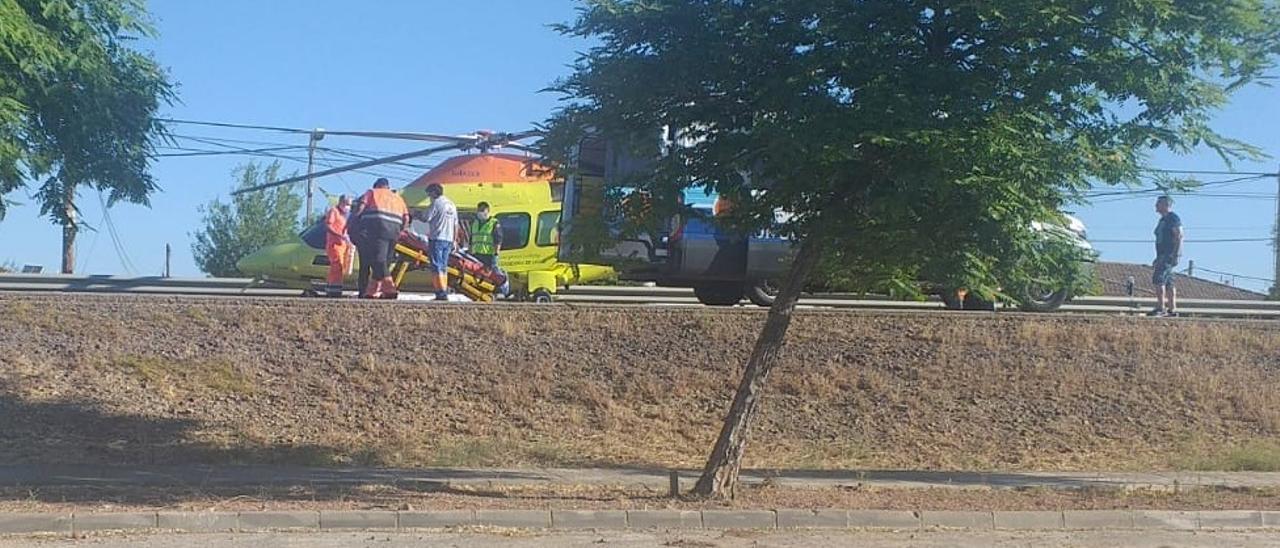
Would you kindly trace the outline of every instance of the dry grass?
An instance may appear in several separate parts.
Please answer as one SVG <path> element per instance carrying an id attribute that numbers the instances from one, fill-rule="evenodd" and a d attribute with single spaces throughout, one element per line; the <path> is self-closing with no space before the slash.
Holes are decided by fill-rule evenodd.
<path id="1" fill-rule="evenodd" d="M 258 390 L 251 378 L 237 365 L 225 359 L 174 361 L 152 356 L 137 356 L 131 355 L 118 357 L 114 362 L 115 366 L 128 371 L 139 378 L 144 382 L 161 389 L 172 396 L 180 392 L 210 392 L 245 395 L 251 395 Z"/>
<path id="2" fill-rule="evenodd" d="M 28 316 L 0 315 L 0 398 L 10 398 L 14 411 L 0 418 L 0 431 L 21 432 L 0 449 L 0 461 L 134 462 L 253 461 L 457 466 L 610 465 L 699 466 L 713 440 L 763 316 L 733 311 L 502 307 L 380 306 L 384 303 L 186 301 L 86 298 L 58 307 L 40 299 L 2 298 L 0 305 Z M 1071 469 L 1266 468 L 1267 444 L 1280 439 L 1280 323 L 1157 321 L 1060 316 L 928 315 L 804 312 L 798 315 L 767 388 L 746 457 L 750 467 L 798 468 Z M 110 413 L 98 432 L 70 424 L 49 426 L 70 432 L 64 445 L 43 441 L 38 425 L 52 420 L 39 404 L 54 401 L 80 405 L 94 413 Z M 152 421 L 183 421 L 177 433 L 157 436 L 131 423 L 137 416 Z M 94 449 L 118 439 L 129 442 L 111 452 Z M 1195 448 L 1243 448 L 1235 456 Z"/>
<path id="3" fill-rule="evenodd" d="M 553 485 L 438 486 L 411 484 L 304 485 L 221 487 L 186 486 L 176 487 L 145 486 L 57 487 L 42 489 L 0 488 L 0 512 L 186 511 L 341 510 L 544 509 L 719 509 L 834 508 L 923 511 L 984 509 L 990 511 L 1140 509 L 1165 510 L 1280 510 L 1280 493 L 1273 489 L 1190 488 L 1177 490 L 1049 489 L 882 489 L 858 488 L 808 489 L 746 484 L 738 489 L 738 497 L 730 502 L 669 498 L 664 490 L 631 485 L 626 486 L 561 484 Z"/>
<path id="4" fill-rule="evenodd" d="M 1180 467 L 1192 470 L 1209 471 L 1241 471 L 1280 472 L 1280 441 L 1270 440 L 1255 440 L 1234 446 L 1224 447 L 1215 445 L 1189 448 L 1178 458 Z"/>

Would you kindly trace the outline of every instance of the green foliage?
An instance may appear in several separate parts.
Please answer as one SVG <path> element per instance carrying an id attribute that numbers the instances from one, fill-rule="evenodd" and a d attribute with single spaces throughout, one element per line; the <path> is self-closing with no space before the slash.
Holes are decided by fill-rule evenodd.
<path id="1" fill-rule="evenodd" d="M 261 248 L 288 240 L 300 230 L 299 214 L 303 205 L 302 195 L 288 185 L 265 190 L 233 195 L 229 204 L 216 199 L 202 208 L 204 228 L 194 234 L 193 253 L 197 265 L 203 272 L 216 277 L 229 277 L 242 275 L 236 268 L 236 262 Z M 237 188 L 245 188 L 281 179 L 280 165 L 277 161 L 263 167 L 252 161 L 235 169 L 234 175 L 239 179 Z"/>
<path id="2" fill-rule="evenodd" d="M 150 55 L 129 48 L 130 42 L 152 34 L 141 0 L 0 0 L 0 196 L 33 182 L 39 184 L 34 193 L 43 214 L 59 224 L 75 226 L 65 204 L 74 197 L 76 186 L 86 185 L 108 193 L 109 200 L 147 204 L 149 194 L 158 188 L 147 170 L 158 141 L 164 138 L 164 127 L 155 116 L 160 107 L 173 101 L 172 86 L 163 70 Z M 10 203 L 0 198 L 0 219 Z"/>
<path id="3" fill-rule="evenodd" d="M 1273 0 L 1134 0 L 1118 2 L 1052 0 L 851 2 L 844 0 L 588 0 L 576 20 L 558 30 L 596 43 L 579 58 L 573 73 L 552 86 L 568 100 L 547 124 L 544 154 L 567 165 L 587 134 L 607 139 L 615 149 L 653 161 L 645 176 L 623 182 L 652 196 L 651 215 L 661 217 L 677 210 L 677 195 L 688 187 L 704 187 L 737 201 L 731 223 L 754 229 L 771 225 L 776 210 L 793 214 L 779 229 L 794 240 L 818 239 L 828 259 L 835 258 L 851 283 L 872 290 L 907 291 L 919 279 L 993 295 L 1034 284 L 1068 282 L 1073 251 L 1046 243 L 1032 222 L 1058 223 L 1063 209 L 1085 201 L 1084 192 L 1095 185 L 1136 185 L 1149 151 L 1162 146 L 1180 153 L 1207 146 L 1229 159 L 1257 155 L 1257 149 L 1218 135 L 1208 127 L 1209 114 L 1238 88 L 1265 75 L 1280 48 L 1280 11 Z M 609 233 L 575 227 L 573 245 L 592 248 L 578 237 Z M 664 145 L 657 136 L 665 129 L 680 145 Z"/>

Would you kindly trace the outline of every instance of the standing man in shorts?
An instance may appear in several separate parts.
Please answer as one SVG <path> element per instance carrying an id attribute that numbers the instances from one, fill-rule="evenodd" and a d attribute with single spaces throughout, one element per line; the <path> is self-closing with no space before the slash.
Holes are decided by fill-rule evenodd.
<path id="1" fill-rule="evenodd" d="M 1180 256 L 1183 237 L 1182 224 L 1179 216 L 1172 211 L 1173 199 L 1165 194 L 1157 199 L 1155 208 L 1161 217 L 1154 231 L 1156 239 L 1156 257 L 1152 264 L 1153 268 L 1152 282 L 1156 289 L 1157 300 L 1156 307 L 1147 315 L 1159 317 L 1176 317 L 1176 290 L 1174 286 L 1174 269 Z"/>
<path id="2" fill-rule="evenodd" d="M 448 300 L 448 291 L 447 268 L 457 234 L 458 216 L 457 209 L 454 203 L 443 195 L 443 187 L 438 184 L 430 184 L 425 191 L 432 201 L 425 214 L 429 249 L 428 251 L 434 276 L 433 285 L 435 292 L 435 300 L 442 301 Z"/>

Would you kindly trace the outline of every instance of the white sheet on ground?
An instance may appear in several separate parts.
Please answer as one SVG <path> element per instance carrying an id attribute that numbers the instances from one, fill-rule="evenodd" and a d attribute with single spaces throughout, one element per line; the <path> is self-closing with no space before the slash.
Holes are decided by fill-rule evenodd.
<path id="1" fill-rule="evenodd" d="M 399 294 L 398 300 L 411 301 L 417 302 L 424 301 L 435 301 L 435 294 L 405 293 L 403 292 Z M 473 301 L 462 294 L 451 293 L 449 296 L 448 302 L 461 302 L 468 303 Z"/>

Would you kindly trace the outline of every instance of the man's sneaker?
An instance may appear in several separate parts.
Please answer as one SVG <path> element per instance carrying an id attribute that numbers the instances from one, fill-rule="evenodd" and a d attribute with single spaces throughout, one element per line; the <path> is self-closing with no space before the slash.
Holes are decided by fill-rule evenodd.
<path id="1" fill-rule="evenodd" d="M 1168 310 L 1164 315 L 1164 317 L 1179 317 L 1179 313 L 1173 310 Z"/>
<path id="2" fill-rule="evenodd" d="M 1156 308 L 1148 312 L 1145 316 L 1152 317 L 1164 317 L 1168 315 L 1168 314 L 1164 309 L 1160 308 Z"/>

